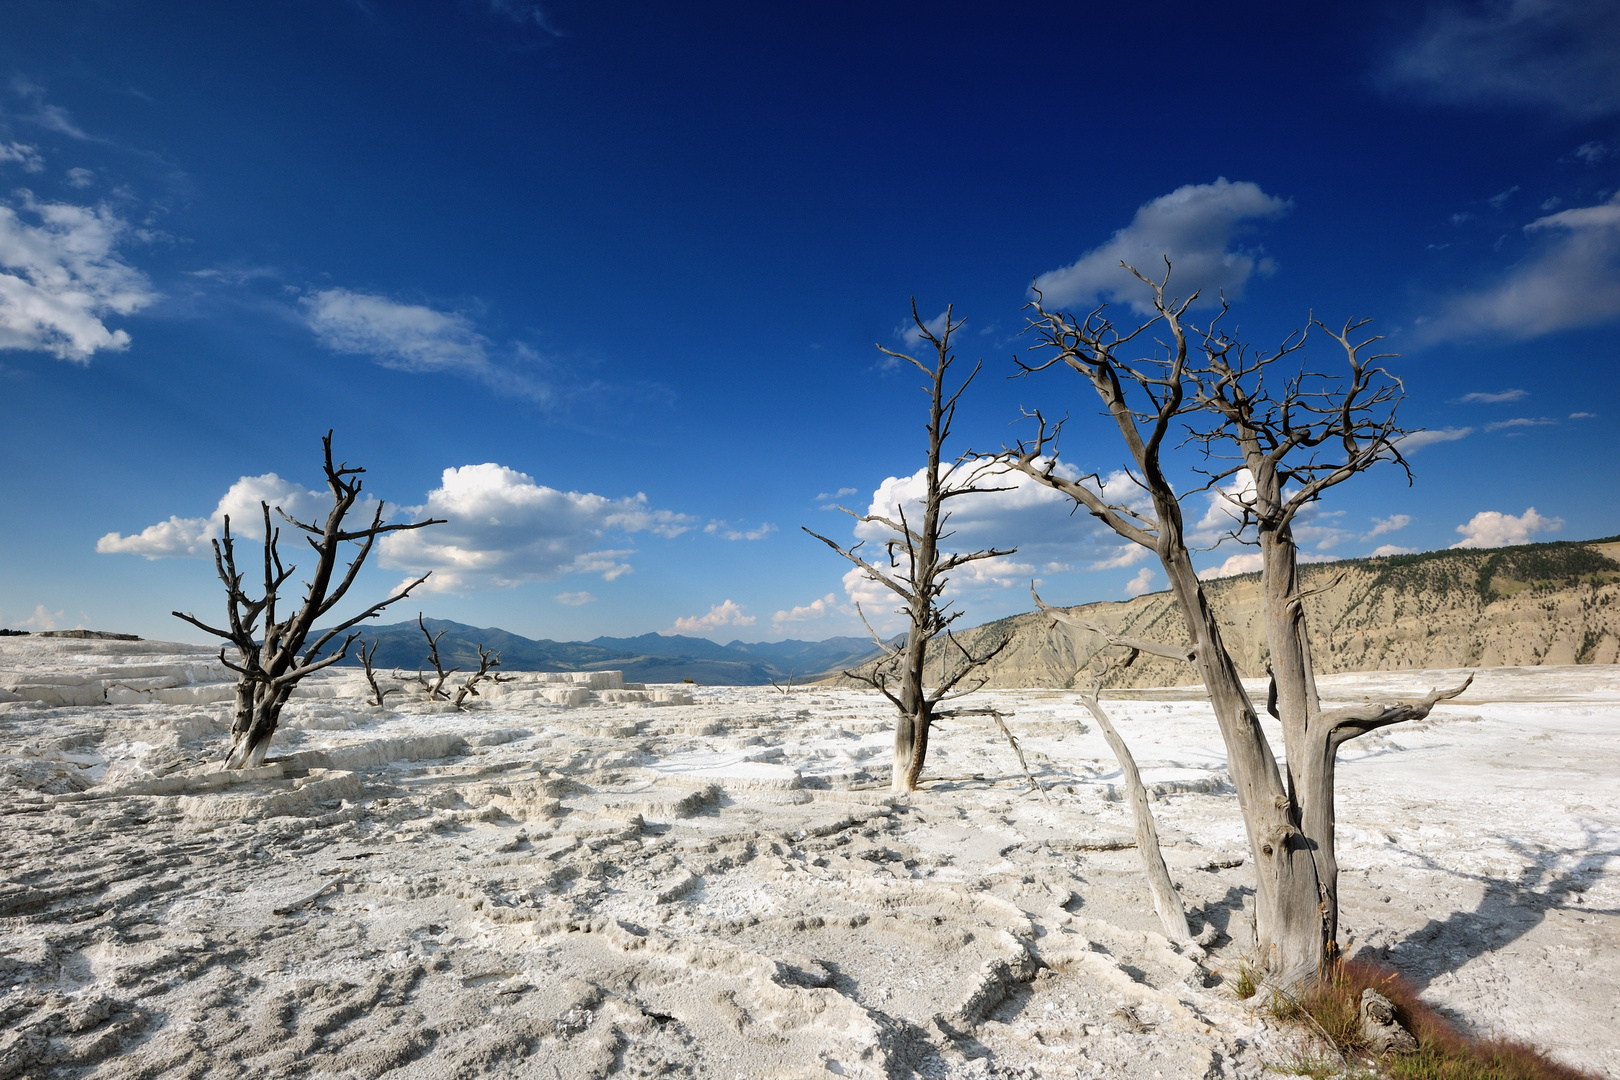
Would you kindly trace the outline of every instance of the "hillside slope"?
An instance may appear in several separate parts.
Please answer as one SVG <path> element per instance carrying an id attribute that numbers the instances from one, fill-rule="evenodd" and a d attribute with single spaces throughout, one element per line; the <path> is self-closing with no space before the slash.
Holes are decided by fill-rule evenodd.
<path id="1" fill-rule="evenodd" d="M 1597 541 L 1547 543 L 1486 550 L 1452 550 L 1301 566 L 1303 588 L 1330 588 L 1304 601 L 1318 672 L 1620 662 L 1620 537 Z M 1012 635 L 1012 643 L 988 670 L 990 687 L 1060 687 L 1072 685 L 1077 670 L 1101 645 L 1098 635 L 1051 626 L 1036 612 L 981 625 L 960 635 L 972 647 Z M 1258 572 L 1205 583 L 1231 654 L 1245 677 L 1262 677 L 1267 659 Z M 1163 591 L 1123 602 L 1092 603 L 1077 609 L 1091 621 L 1134 636 L 1178 644 L 1188 639 L 1170 594 Z M 1116 687 L 1168 686 L 1196 681 L 1189 666 L 1170 660 L 1145 656 L 1107 682 Z"/>

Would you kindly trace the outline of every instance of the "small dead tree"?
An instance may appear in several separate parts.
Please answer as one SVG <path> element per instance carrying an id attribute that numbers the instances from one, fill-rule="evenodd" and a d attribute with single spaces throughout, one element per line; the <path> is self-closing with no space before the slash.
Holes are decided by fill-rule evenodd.
<path id="1" fill-rule="evenodd" d="M 476 687 L 479 682 L 488 678 L 492 681 L 501 681 L 499 674 L 490 675 L 492 670 L 500 665 L 501 661 L 500 653 L 488 653 L 480 642 L 477 646 L 480 659 L 478 670 L 470 675 L 457 691 L 452 702 L 453 706 L 459 710 L 463 707 L 463 703 L 469 695 L 475 697 L 480 696 Z"/>
<path id="2" fill-rule="evenodd" d="M 448 700 L 450 696 L 444 688 L 450 676 L 461 669 L 454 667 L 447 670 L 443 668 L 438 648 L 438 642 L 448 631 L 443 629 L 436 635 L 430 632 L 425 626 L 422 615 L 419 611 L 418 623 L 427 641 L 429 653 L 428 658 L 436 673 L 435 681 L 431 684 L 420 669 L 418 673 L 418 680 L 425 689 L 428 697 L 432 700 Z"/>
<path id="3" fill-rule="evenodd" d="M 930 727 L 940 702 L 978 690 L 985 680 L 959 692 L 958 685 L 1004 650 L 1010 637 L 982 653 L 969 650 L 950 630 L 960 614 L 941 599 L 950 572 L 970 562 L 1013 554 L 1016 549 L 987 549 L 957 553 L 942 552 L 940 542 L 949 537 L 947 500 L 1004 489 L 977 486 L 980 470 L 965 473 L 971 451 L 948 463 L 942 459 L 960 398 L 980 369 L 978 363 L 954 391 L 946 393 L 947 376 L 954 361 L 950 338 L 964 323 L 953 319 L 953 308 L 947 308 L 942 329 L 937 334 L 920 317 L 914 300 L 911 313 L 921 341 L 926 341 L 935 354 L 931 364 L 878 345 L 885 356 L 914 366 L 928 378 L 924 388 L 930 395 L 927 460 L 921 522 L 910 522 L 902 505 L 892 517 L 846 511 L 864 524 L 881 526 L 892 534 L 884 543 L 886 566 L 867 559 L 861 552 L 865 540 L 847 548 L 806 528 L 807 532 L 861 569 L 868 579 L 892 591 L 904 604 L 899 610 L 909 621 L 904 646 L 889 645 L 866 623 L 883 656 L 868 669 L 844 673 L 879 690 L 898 709 L 891 786 L 896 791 L 915 791 L 926 757 Z M 937 685 L 931 689 L 923 685 L 929 646 L 943 637 L 952 653 Z"/>
<path id="4" fill-rule="evenodd" d="M 386 694 L 399 692 L 400 687 L 391 687 L 385 690 L 379 687 L 373 667 L 373 661 L 378 643 L 374 640 L 368 647 L 366 643 L 362 641 L 359 653 L 364 669 L 366 679 L 372 692 L 372 703 L 379 708 L 383 708 Z"/>
<path id="5" fill-rule="evenodd" d="M 1120 767 L 1128 803 L 1132 810 L 1138 851 L 1156 911 L 1166 936 L 1178 944 L 1192 939 L 1180 894 L 1175 887 L 1164 858 L 1148 796 L 1133 755 L 1101 703 L 1100 696 L 1103 683 L 1114 664 L 1109 662 L 1098 672 L 1089 688 L 1081 691 L 1081 700 L 1099 726 Z M 1046 605 L 1031 586 L 1031 593 L 1038 608 L 1051 619 L 1053 627 L 1059 624 L 1102 634 L 1104 646 L 1122 645 L 1129 650 L 1119 668 L 1128 668 L 1144 651 L 1094 624 Z M 1142 642 L 1158 650 L 1158 643 Z M 1088 659 L 1082 670 L 1093 662 Z"/>
<path id="6" fill-rule="evenodd" d="M 323 439 L 325 477 L 334 502 L 324 525 L 301 522 L 276 507 L 276 514 L 302 532 L 315 554 L 315 569 L 305 584 L 303 600 L 285 620 L 278 617 L 279 592 L 298 568 L 283 564 L 278 547 L 280 530 L 272 524 L 270 504 L 261 501 L 265 534 L 263 553 L 263 592 L 256 600 L 247 594 L 235 557 L 235 542 L 226 516 L 222 538 L 212 541 L 216 571 L 226 590 L 228 626 L 217 629 L 189 613 L 173 612 L 174 616 L 230 643 L 221 649 L 221 661 L 238 675 L 232 747 L 224 764 L 233 769 L 262 765 L 284 705 L 300 680 L 344 659 L 358 633 L 348 633 L 335 653 L 322 655 L 333 640 L 407 596 L 428 578 L 425 574 L 395 594 L 325 631 L 316 631 L 316 623 L 326 617 L 346 595 L 380 534 L 421 528 L 443 520 L 390 524 L 384 522 L 384 504 L 378 501 L 370 524 L 356 529 L 345 528 L 345 520 L 361 495 L 363 469 L 333 462 L 330 430 Z M 341 577 L 337 574 L 340 555 L 349 543 L 356 547 Z M 226 658 L 230 645 L 237 649 L 237 662 Z"/>
<path id="7" fill-rule="evenodd" d="M 1324 888 L 1318 848 L 1332 836 L 1307 834 L 1305 804 L 1315 799 L 1331 807 L 1331 765 L 1315 768 L 1312 792 L 1301 790 L 1304 771 L 1284 779 L 1193 567 L 1178 493 L 1165 472 L 1165 440 L 1187 415 L 1212 409 L 1242 442 L 1264 410 L 1251 409 L 1235 418 L 1222 411 L 1218 398 L 1243 380 L 1223 377 L 1219 365 L 1241 372 L 1241 356 L 1216 333 L 1201 333 L 1184 319 L 1197 294 L 1181 299 L 1168 296 L 1169 259 L 1164 277 L 1156 282 L 1127 267 L 1149 290 L 1154 313 L 1146 321 L 1122 333 L 1097 308 L 1082 319 L 1047 309 L 1037 294 L 1029 326 L 1050 358 L 1022 368 L 1027 375 L 1062 364 L 1084 378 L 1099 398 L 1125 445 L 1138 499 L 1127 500 L 1106 492 L 1097 473 L 1071 480 L 1056 473 L 1056 443 L 1063 424 L 1049 425 L 1038 410 L 1028 414 L 1039 426 L 1034 440 L 1023 442 L 1004 459 L 1026 475 L 1065 494 L 1123 538 L 1153 551 L 1168 577 L 1191 644 L 1184 650 L 1162 645 L 1151 651 L 1188 658 L 1205 687 L 1225 743 L 1229 768 L 1246 827 L 1256 873 L 1256 935 L 1266 978 L 1286 988 L 1311 980 L 1334 949 L 1328 928 L 1336 927 L 1335 896 Z M 1400 432 L 1390 419 L 1357 428 L 1356 398 L 1346 403 L 1343 387 L 1311 405 L 1339 418 L 1338 428 L 1315 445 L 1335 439 L 1346 449 L 1340 480 L 1388 457 Z M 1318 744 L 1325 755 L 1363 731 L 1424 716 L 1438 701 L 1461 694 L 1461 688 L 1432 694 L 1423 701 L 1351 710 Z M 1305 442 L 1291 434 L 1304 405 L 1272 415 L 1283 437 L 1277 463 Z M 1263 557 L 1290 563 L 1276 572 L 1295 582 L 1294 550 L 1284 543 L 1262 548 Z M 1127 351 L 1134 340 L 1156 326 L 1162 336 L 1146 357 Z M 1319 496 L 1332 472 L 1301 473 L 1314 478 L 1310 499 Z M 1301 599 L 1296 592 L 1280 597 L 1287 611 L 1295 611 Z M 1368 434 L 1382 448 L 1366 453 Z M 1206 346 L 1202 360 L 1192 355 L 1200 341 Z M 1227 437 L 1220 425 L 1205 438 Z M 1293 625 L 1303 643 L 1303 618 Z M 1298 504 L 1281 523 L 1291 522 Z"/>

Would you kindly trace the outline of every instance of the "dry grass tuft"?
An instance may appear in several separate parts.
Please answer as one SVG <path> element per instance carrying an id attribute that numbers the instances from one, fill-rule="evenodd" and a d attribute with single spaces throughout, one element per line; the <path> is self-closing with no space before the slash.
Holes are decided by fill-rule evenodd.
<path id="1" fill-rule="evenodd" d="M 1394 1080 L 1601 1080 L 1592 1074 L 1558 1063 L 1528 1044 L 1504 1040 L 1476 1040 L 1467 1036 L 1430 1006 L 1420 1001 L 1416 988 L 1392 970 L 1364 962 L 1339 962 L 1326 971 L 1320 980 L 1293 1003 L 1347 1057 L 1367 1057 L 1369 1049 L 1360 1031 L 1360 1000 L 1363 989 L 1372 987 L 1395 1004 L 1400 1021 L 1418 1041 L 1418 1051 L 1379 1061 L 1382 1074 Z M 1280 1017 L 1295 1011 L 1288 1004 L 1274 998 L 1270 1010 Z M 1316 1075 L 1316 1071 L 1307 1067 L 1302 1075 Z"/>

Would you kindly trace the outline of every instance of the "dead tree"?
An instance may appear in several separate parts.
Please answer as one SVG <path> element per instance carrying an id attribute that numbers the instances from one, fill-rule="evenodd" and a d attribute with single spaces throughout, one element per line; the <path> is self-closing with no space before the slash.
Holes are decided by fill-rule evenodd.
<path id="1" fill-rule="evenodd" d="M 385 690 L 380 688 L 373 669 L 373 661 L 378 643 L 374 640 L 367 649 L 366 643 L 362 642 L 359 653 L 364 669 L 366 679 L 372 692 L 372 703 L 379 708 L 383 708 L 386 695 L 390 693 L 395 693 L 399 691 L 399 687 L 391 687 Z"/>
<path id="2" fill-rule="evenodd" d="M 1185 650 L 1162 645 L 1152 651 L 1187 658 L 1204 685 L 1223 736 L 1229 769 L 1244 819 L 1256 871 L 1256 935 L 1266 978 L 1288 988 L 1312 978 L 1333 949 L 1327 930 L 1337 922 L 1322 913 L 1335 899 L 1324 891 L 1315 850 L 1323 840 L 1307 834 L 1300 789 L 1286 782 L 1221 636 L 1217 621 L 1192 564 L 1179 495 L 1166 473 L 1166 440 L 1188 414 L 1213 407 L 1202 395 L 1214 377 L 1200 374 L 1213 363 L 1207 350 L 1202 361 L 1191 356 L 1194 340 L 1215 341 L 1184 321 L 1197 294 L 1181 299 L 1168 296 L 1169 260 L 1163 279 L 1153 281 L 1126 267 L 1150 288 L 1155 312 L 1145 322 L 1121 332 L 1097 308 L 1082 318 L 1046 309 L 1037 294 L 1029 327 L 1048 358 L 1022 367 L 1025 375 L 1063 365 L 1082 377 L 1097 396 L 1124 443 L 1139 499 L 1134 503 L 1105 494 L 1097 473 L 1071 480 L 1056 473 L 1056 444 L 1063 424 L 1050 425 L 1038 410 L 1027 414 L 1038 423 L 1037 434 L 1005 457 L 1010 466 L 1065 494 L 1123 538 L 1154 551 L 1168 578 L 1191 643 Z M 1460 693 L 1460 688 L 1413 703 L 1356 711 L 1360 718 L 1336 727 L 1331 749 L 1364 730 L 1426 715 L 1436 702 Z M 1145 357 L 1131 343 L 1154 327 L 1161 336 Z M 1313 774 L 1331 784 L 1331 768 Z M 1360 471 L 1379 457 L 1360 460 Z"/>
<path id="3" fill-rule="evenodd" d="M 895 517 L 846 511 L 862 523 L 879 525 L 893 534 L 884 543 L 886 566 L 867 559 L 861 552 L 864 541 L 847 548 L 811 530 L 804 529 L 855 565 L 871 580 L 892 591 L 904 604 L 897 611 L 909 620 L 904 646 L 893 646 L 871 632 L 883 656 L 868 669 L 844 673 L 879 690 L 898 710 L 891 787 L 897 791 L 915 791 L 924 765 L 930 728 L 940 702 L 980 689 L 983 679 L 964 691 L 956 688 L 1004 649 L 1010 637 L 984 652 L 974 653 L 955 637 L 950 627 L 961 614 L 941 599 L 950 572 L 970 562 L 1013 554 L 1016 549 L 986 549 L 953 554 L 941 551 L 940 542 L 949 537 L 947 500 L 1006 488 L 977 487 L 978 470 L 965 475 L 971 452 L 945 463 L 942 449 L 950 435 L 958 401 L 980 369 L 978 364 L 952 393 L 946 394 L 947 375 L 954 360 L 950 338 L 964 323 L 952 320 L 952 308 L 946 310 L 943 329 L 937 334 L 920 318 L 913 300 L 912 316 L 919 334 L 936 353 L 931 364 L 878 345 L 879 350 L 896 361 L 912 364 L 928 378 L 924 389 L 930 394 L 927 460 L 921 522 L 908 521 L 904 506 L 897 507 Z M 953 652 L 935 688 L 924 687 L 924 676 L 930 644 L 943 638 Z"/>
<path id="4" fill-rule="evenodd" d="M 343 523 L 361 494 L 363 469 L 333 462 L 330 430 L 323 439 L 325 476 L 334 501 L 324 525 L 300 522 L 276 507 L 277 515 L 302 532 L 315 554 L 314 570 L 305 584 L 304 599 L 289 617 L 278 619 L 279 591 L 297 569 L 295 565 L 283 565 L 278 547 L 280 529 L 272 525 L 270 505 L 261 501 L 265 534 L 263 549 L 263 592 L 257 600 L 247 595 L 236 562 L 229 517 L 225 518 L 222 538 L 213 541 L 216 571 L 226 590 L 228 627 L 214 628 L 189 613 L 173 612 L 175 616 L 236 646 L 238 661 L 227 659 L 227 646 L 221 649 L 221 661 L 238 675 L 232 747 L 225 762 L 227 768 L 255 767 L 263 763 L 284 706 L 300 679 L 343 660 L 358 633 L 348 633 L 335 653 L 322 654 L 338 637 L 402 599 L 428 578 L 425 574 L 395 594 L 323 632 L 314 629 L 347 594 L 379 535 L 444 523 L 436 518 L 412 523 L 385 524 L 383 503 L 378 501 L 370 525 L 347 530 Z M 353 555 L 341 576 L 336 575 L 340 556 L 346 544 L 355 544 Z"/>
<path id="5" fill-rule="evenodd" d="M 443 668 L 438 649 L 438 642 L 448 631 L 442 630 L 436 635 L 427 630 L 421 613 L 419 611 L 419 626 L 427 640 L 429 652 L 428 658 L 436 673 L 436 680 L 430 684 L 420 669 L 418 673 L 418 680 L 427 692 L 427 696 L 432 700 L 448 700 L 450 696 L 444 688 L 450 676 L 460 670 L 458 666 L 447 670 Z"/>
<path id="6" fill-rule="evenodd" d="M 493 681 L 500 681 L 500 675 L 490 675 L 492 669 L 500 666 L 501 660 L 500 654 L 487 652 L 481 643 L 477 645 L 480 661 L 478 670 L 470 675 L 455 694 L 452 703 L 457 710 L 461 709 L 465 700 L 469 695 L 476 697 L 480 694 L 476 688 L 479 682 L 489 678 Z"/>

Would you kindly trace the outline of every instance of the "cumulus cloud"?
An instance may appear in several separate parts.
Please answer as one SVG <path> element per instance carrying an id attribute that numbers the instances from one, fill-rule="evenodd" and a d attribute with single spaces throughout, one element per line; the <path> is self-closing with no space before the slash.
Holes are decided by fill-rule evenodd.
<path id="1" fill-rule="evenodd" d="M 1275 265 L 1257 251 L 1246 251 L 1233 246 L 1234 237 L 1249 223 L 1277 218 L 1289 210 L 1291 201 L 1267 194 L 1251 181 L 1230 182 L 1223 177 L 1210 184 L 1189 184 L 1139 207 L 1131 224 L 1117 231 L 1107 243 L 1084 254 L 1076 263 L 1037 276 L 1036 285 L 1048 304 L 1068 306 L 1107 300 L 1127 303 L 1140 314 L 1152 311 L 1147 289 L 1119 265 L 1123 260 L 1151 278 L 1163 275 L 1163 257 L 1169 255 L 1174 266 L 1172 283 L 1178 296 L 1202 289 L 1204 302 L 1215 302 L 1222 289 L 1229 298 L 1238 298 L 1251 275 L 1272 273 Z"/>
<path id="2" fill-rule="evenodd" d="M 1501 0 L 1483 4 L 1442 3 L 1434 6 L 1416 32 L 1391 54 L 1380 78 L 1388 88 L 1411 90 L 1431 100 L 1451 104 L 1516 104 L 1543 107 L 1572 120 L 1591 120 L 1620 111 L 1620 9 L 1613 4 L 1580 0 Z"/>
<path id="3" fill-rule="evenodd" d="M 22 211 L 38 223 L 26 222 L 13 206 L 0 202 L 0 348 L 47 352 L 62 359 L 86 364 L 97 351 L 126 349 L 131 339 L 125 330 L 110 330 L 102 320 L 110 314 L 128 315 L 152 303 L 157 297 L 146 276 L 120 259 L 117 249 L 130 231 L 128 224 L 105 205 L 90 207 L 36 201 L 30 192 L 21 192 Z"/>
<path id="4" fill-rule="evenodd" d="M 1128 568 L 1145 560 L 1154 554 L 1151 550 L 1139 544 L 1129 542 L 1119 546 L 1111 556 L 1092 562 L 1089 569 L 1100 570 Z"/>
<path id="5" fill-rule="evenodd" d="M 1378 557 L 1409 554 L 1414 553 L 1415 549 L 1413 549 L 1391 544 L 1385 544 L 1377 547 L 1369 554 L 1374 557 Z"/>
<path id="6" fill-rule="evenodd" d="M 1454 549 L 1473 548 L 1487 548 L 1525 544 L 1530 542 L 1530 536 L 1540 532 L 1555 532 L 1561 529 L 1564 521 L 1560 518 L 1546 518 L 1531 507 L 1519 516 L 1493 511 L 1479 512 L 1465 524 L 1457 527 L 1456 531 L 1464 536 L 1462 540 L 1450 546 Z"/>
<path id="7" fill-rule="evenodd" d="M 923 332 L 914 321 L 910 321 L 896 329 L 895 333 L 908 347 L 925 340 Z M 943 311 L 933 318 L 924 320 L 923 326 L 936 337 L 943 335 L 948 322 L 948 311 Z M 892 357 L 885 357 L 886 364 L 893 365 L 901 362 Z"/>
<path id="8" fill-rule="evenodd" d="M 1142 567 L 1126 584 L 1124 588 L 1125 596 L 1134 597 L 1142 595 L 1151 591 L 1155 574 L 1154 570 L 1150 567 Z"/>
<path id="9" fill-rule="evenodd" d="M 261 502 L 306 522 L 324 519 L 331 507 L 330 493 L 308 490 L 273 473 L 242 477 L 229 488 L 210 515 L 190 518 L 173 516 L 129 536 L 110 531 L 98 540 L 95 550 L 104 554 L 136 554 L 151 560 L 166 557 L 212 556 L 211 540 L 222 536 L 225 519 L 229 516 L 233 536 L 263 541 L 264 534 Z M 272 513 L 272 528 L 281 527 L 283 519 Z"/>
<path id="10" fill-rule="evenodd" d="M 846 615 L 853 614 L 853 608 L 837 603 L 837 593 L 829 592 L 824 596 L 816 599 L 805 605 L 797 605 L 790 609 L 779 610 L 773 614 L 771 620 L 774 628 L 779 629 L 785 625 L 819 620 L 831 614 Z"/>
<path id="11" fill-rule="evenodd" d="M 1417 431 L 1402 437 L 1398 441 L 1398 447 L 1402 454 L 1409 454 L 1414 451 L 1433 444 L 1460 440 L 1471 434 L 1474 429 L 1470 426 L 1465 427 L 1448 427 L 1440 429 L 1430 429 Z"/>
<path id="12" fill-rule="evenodd" d="M 742 607 L 727 598 L 723 603 L 712 606 L 707 614 L 677 618 L 672 629 L 674 633 L 697 634 L 706 634 L 725 626 L 746 627 L 754 625 L 756 621 L 755 616 L 745 614 Z"/>
<path id="13" fill-rule="evenodd" d="M 1209 581 L 1242 574 L 1259 572 L 1262 568 L 1262 556 L 1258 551 L 1235 554 L 1227 557 L 1221 564 L 1199 571 L 1197 576 L 1202 580 Z M 1297 559 L 1298 563 L 1323 563 L 1340 561 L 1336 556 L 1300 553 Z"/>
<path id="14" fill-rule="evenodd" d="M 11 142 L 0 142 L 0 165 L 16 165 L 22 168 L 24 172 L 37 173 L 44 170 L 44 162 L 36 147 L 13 141 Z"/>
<path id="15" fill-rule="evenodd" d="M 378 542 L 382 565 L 414 572 L 434 571 L 427 587 L 439 592 L 463 592 L 482 587 L 509 587 L 528 582 L 552 581 L 570 574 L 598 574 L 611 581 L 633 570 L 627 559 L 634 549 L 598 546 L 608 536 L 648 532 L 665 537 L 675 537 L 697 525 L 697 519 L 671 511 L 651 508 L 644 494 L 617 499 L 589 493 L 565 492 L 536 483 L 531 476 L 493 462 L 445 469 L 440 482 L 422 506 L 402 508 L 402 513 L 448 519 L 445 525 L 387 535 Z"/>
<path id="16" fill-rule="evenodd" d="M 92 170 L 81 167 L 74 167 L 67 170 L 66 175 L 66 181 L 69 186 L 82 189 L 93 185 L 95 181 L 95 176 Z"/>
<path id="17" fill-rule="evenodd" d="M 1396 514 L 1386 518 L 1373 518 L 1373 528 L 1362 536 L 1360 539 L 1367 540 L 1405 528 L 1411 521 L 1411 516 L 1403 514 Z"/>
<path id="18" fill-rule="evenodd" d="M 1472 392 L 1454 400 L 1458 403 L 1484 403 L 1488 404 L 1512 402 L 1521 400 L 1528 396 L 1528 391 L 1521 389 L 1508 389 L 1500 392 Z"/>
<path id="19" fill-rule="evenodd" d="M 563 592 L 555 595 L 554 600 L 567 606 L 580 606 L 594 602 L 597 598 L 591 593 L 587 591 L 578 591 L 574 592 Z"/>
<path id="20" fill-rule="evenodd" d="M 1419 327 L 1420 337 L 1463 340 L 1498 332 L 1514 339 L 1526 339 L 1562 330 L 1597 325 L 1620 316 L 1620 195 L 1619 191 L 1605 203 L 1560 211 L 1539 218 L 1524 227 L 1526 234 L 1539 242 L 1538 250 L 1494 286 L 1447 300 L 1438 316 Z"/>

